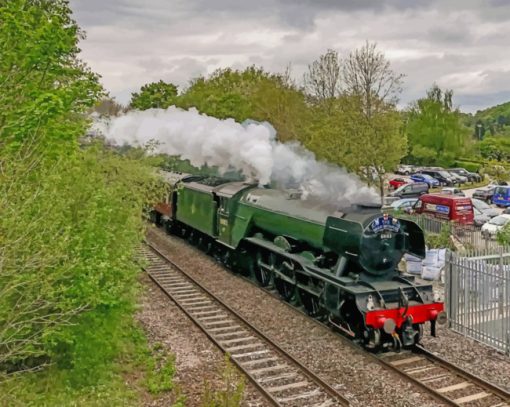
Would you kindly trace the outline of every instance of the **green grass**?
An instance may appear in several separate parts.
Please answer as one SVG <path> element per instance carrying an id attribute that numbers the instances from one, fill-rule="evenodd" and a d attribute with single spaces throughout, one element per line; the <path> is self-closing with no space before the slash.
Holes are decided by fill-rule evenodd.
<path id="1" fill-rule="evenodd" d="M 121 338 L 114 338 L 117 351 L 115 357 L 97 364 L 97 369 L 88 369 L 88 381 L 82 378 L 81 367 L 65 368 L 54 365 L 38 372 L 27 372 L 9 377 L 0 376 L 0 406 L 72 407 L 76 406 L 97 407 L 136 406 L 141 405 L 142 398 L 156 398 L 160 394 L 175 390 L 173 380 L 175 372 L 175 360 L 173 355 L 164 350 L 159 344 L 151 348 L 148 344 L 142 330 L 134 324 L 131 316 L 124 316 L 123 333 Z M 183 400 L 176 391 L 177 406 L 183 406 Z"/>
<path id="2" fill-rule="evenodd" d="M 491 181 L 487 179 L 483 180 L 483 181 L 475 183 L 468 183 L 464 184 L 461 186 L 455 187 L 461 190 L 465 190 L 482 188 L 487 186 L 490 182 Z M 431 188 L 429 192 L 432 193 L 439 193 L 442 189 L 446 187 L 442 186 L 438 188 Z"/>

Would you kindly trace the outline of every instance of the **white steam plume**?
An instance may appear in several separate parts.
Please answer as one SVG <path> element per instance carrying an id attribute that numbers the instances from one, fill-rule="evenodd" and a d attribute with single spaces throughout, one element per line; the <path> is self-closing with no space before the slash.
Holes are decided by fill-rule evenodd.
<path id="1" fill-rule="evenodd" d="M 231 119 L 221 120 L 202 114 L 193 108 L 187 111 L 172 106 L 167 109 L 151 109 L 143 111 L 132 111 L 122 116 L 115 117 L 108 122 L 95 122 L 94 130 L 101 132 L 108 140 L 118 145 L 127 144 L 135 146 L 143 146 L 150 142 L 157 141 L 156 152 L 177 155 L 189 160 L 195 166 L 217 166 L 223 172 L 233 167 L 249 179 L 256 179 L 261 184 L 266 184 L 272 181 L 281 187 L 296 187 L 302 190 L 304 198 L 313 197 L 343 206 L 355 203 L 378 202 L 378 194 L 361 182 L 358 177 L 336 166 L 317 161 L 313 153 L 307 150 L 298 143 L 281 143 L 276 140 L 276 132 L 272 126 L 267 123 L 247 122 L 240 124 Z"/>

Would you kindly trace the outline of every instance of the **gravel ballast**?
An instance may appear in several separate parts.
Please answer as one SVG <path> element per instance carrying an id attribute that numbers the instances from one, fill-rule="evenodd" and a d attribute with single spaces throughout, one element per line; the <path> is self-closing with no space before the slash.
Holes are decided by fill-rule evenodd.
<path id="1" fill-rule="evenodd" d="M 148 276 L 144 275 L 142 281 L 144 287 L 143 294 L 140 300 L 140 308 L 137 314 L 137 318 L 146 333 L 150 345 L 160 344 L 176 357 L 176 371 L 175 382 L 186 399 L 186 406 L 200 406 L 202 401 L 206 382 L 210 383 L 213 389 L 223 388 L 221 373 L 224 367 L 224 357 L 222 353 L 192 321 L 172 302 Z M 265 407 L 270 405 L 255 389 L 250 383 L 246 382 L 244 406 L 254 407 L 256 406 Z M 172 405 L 175 400 L 175 392 L 154 399 L 146 398 L 143 405 L 154 407 L 167 407 Z"/>
<path id="2" fill-rule="evenodd" d="M 161 251 L 229 305 L 240 312 L 243 316 L 276 341 L 280 346 L 293 355 L 347 397 L 353 406 L 437 406 L 441 404 L 424 393 L 412 384 L 385 369 L 362 351 L 354 349 L 346 344 L 334 333 L 317 325 L 313 320 L 291 309 L 284 303 L 259 289 L 252 284 L 230 273 L 221 265 L 185 242 L 175 237 L 166 235 L 161 229 L 149 228 L 148 237 Z"/>

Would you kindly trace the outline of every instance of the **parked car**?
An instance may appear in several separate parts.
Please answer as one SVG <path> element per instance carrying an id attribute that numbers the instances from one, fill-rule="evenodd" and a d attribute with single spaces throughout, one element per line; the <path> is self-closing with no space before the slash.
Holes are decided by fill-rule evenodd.
<path id="1" fill-rule="evenodd" d="M 396 173 L 402 175 L 408 175 L 416 171 L 414 169 L 414 166 L 411 165 L 401 164 L 397 167 Z"/>
<path id="2" fill-rule="evenodd" d="M 440 186 L 440 182 L 436 179 L 426 174 L 416 173 L 417 174 L 412 174 L 410 177 L 411 180 L 417 182 L 424 182 L 428 184 L 429 188 L 438 187 Z"/>
<path id="3" fill-rule="evenodd" d="M 428 193 L 429 187 L 427 183 L 413 183 L 415 182 L 409 184 L 403 185 L 396 190 L 390 193 L 385 199 L 386 203 L 389 204 L 400 199 L 409 198 L 417 198 L 422 195 Z"/>
<path id="4" fill-rule="evenodd" d="M 487 238 L 494 238 L 497 234 L 510 220 L 510 214 L 503 214 L 493 218 L 486 223 L 482 226 L 481 231 L 482 235 Z"/>
<path id="5" fill-rule="evenodd" d="M 456 183 L 460 185 L 460 184 L 464 184 L 468 182 L 468 178 L 457 173 L 447 170 L 444 172 L 447 172 L 451 177 L 452 178 L 457 181 Z"/>
<path id="6" fill-rule="evenodd" d="M 390 206 L 391 209 L 406 212 L 410 212 L 412 208 L 417 201 L 417 198 L 404 198 L 406 199 L 402 199 L 392 202 Z"/>
<path id="7" fill-rule="evenodd" d="M 510 206 L 510 186 L 498 186 L 494 188 L 494 193 L 492 197 L 492 203 L 493 203 L 499 207 L 506 207 Z"/>
<path id="8" fill-rule="evenodd" d="M 390 190 L 394 190 L 398 188 L 403 185 L 407 184 L 411 182 L 411 179 L 407 178 L 399 177 L 395 178 L 394 178 L 389 181 L 389 186 L 388 186 Z"/>
<path id="9" fill-rule="evenodd" d="M 507 181 L 495 180 L 491 181 L 489 184 L 489 186 L 493 187 L 492 186 L 496 187 L 497 186 L 507 186 L 509 185 Z"/>
<path id="10" fill-rule="evenodd" d="M 491 219 L 490 217 L 479 210 L 475 207 L 473 205 L 474 217 L 474 225 L 478 227 L 481 227 Z"/>
<path id="11" fill-rule="evenodd" d="M 451 175 L 446 172 L 441 170 L 436 170 L 424 169 L 420 171 L 420 173 L 428 175 L 434 178 L 439 181 L 441 185 L 450 186 L 451 186 L 455 185 L 456 181 L 451 176 Z"/>
<path id="12" fill-rule="evenodd" d="M 488 203 L 492 203 L 492 197 L 494 194 L 495 187 L 489 187 L 485 189 L 478 189 L 473 193 L 472 197 L 482 201 L 484 201 Z"/>
<path id="13" fill-rule="evenodd" d="M 425 194 L 420 197 L 412 209 L 419 214 L 426 214 L 441 219 L 457 222 L 463 224 L 473 224 L 474 218 L 474 213 L 472 203 L 470 198 L 437 194 Z"/>
<path id="14" fill-rule="evenodd" d="M 490 218 L 497 216 L 500 214 L 498 209 L 492 207 L 484 201 L 474 198 L 472 198 L 472 202 L 473 206 L 474 207 L 486 215 Z"/>
<path id="15" fill-rule="evenodd" d="M 465 197 L 465 195 L 463 191 L 458 188 L 452 187 L 446 187 L 441 189 L 441 194 L 446 195 L 451 195 Z"/>
<path id="16" fill-rule="evenodd" d="M 451 168 L 453 169 L 448 169 L 449 172 L 453 172 L 460 175 L 467 177 L 468 181 L 473 182 L 481 182 L 483 177 L 479 174 L 474 172 L 470 172 L 463 168 Z"/>

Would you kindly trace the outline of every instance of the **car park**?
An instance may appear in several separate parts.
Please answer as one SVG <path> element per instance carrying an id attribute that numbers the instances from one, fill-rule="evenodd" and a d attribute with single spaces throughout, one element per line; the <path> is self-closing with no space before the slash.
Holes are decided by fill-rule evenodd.
<path id="1" fill-rule="evenodd" d="M 451 187 L 446 187 L 441 189 L 441 194 L 446 195 L 451 195 L 465 197 L 465 193 L 461 190 L 459 188 Z"/>
<path id="2" fill-rule="evenodd" d="M 482 235 L 487 238 L 495 238 L 497 234 L 504 226 L 510 222 L 510 214 L 503 214 L 493 218 L 487 222 L 482 226 L 481 231 Z"/>
<path id="3" fill-rule="evenodd" d="M 510 186 L 499 186 L 495 187 L 494 193 L 492 197 L 492 203 L 498 206 L 499 207 L 506 207 L 510 206 Z"/>
<path id="4" fill-rule="evenodd" d="M 486 215 L 490 218 L 497 216 L 500 214 L 500 210 L 496 208 L 492 207 L 488 204 L 485 201 L 474 198 L 472 198 L 472 203 L 475 208 L 480 211 Z"/>
<path id="5" fill-rule="evenodd" d="M 451 174 L 452 172 L 458 174 L 467 178 L 469 182 L 481 182 L 483 177 L 479 174 L 474 172 L 470 172 L 463 168 L 453 168 L 448 170 Z"/>
<path id="6" fill-rule="evenodd" d="M 394 190 L 397 189 L 403 185 L 407 184 L 411 182 L 411 179 L 402 177 L 396 177 L 398 178 L 394 178 L 389 181 L 388 187 L 390 190 Z"/>
<path id="7" fill-rule="evenodd" d="M 400 199 L 409 198 L 417 198 L 422 195 L 428 193 L 429 187 L 427 183 L 422 183 L 414 182 L 409 184 L 403 185 L 396 190 L 392 192 L 385 198 L 385 203 L 389 204 Z"/>
<path id="8" fill-rule="evenodd" d="M 495 187 L 494 186 L 483 189 L 478 189 L 473 192 L 472 197 L 482 201 L 484 201 L 488 203 L 492 203 L 492 197 L 494 194 Z"/>
<path id="9" fill-rule="evenodd" d="M 456 180 L 454 180 L 451 176 L 451 175 L 444 171 L 440 170 L 422 169 L 420 173 L 428 175 L 434 178 L 439 181 L 441 185 L 450 186 L 452 186 L 456 184 Z"/>
<path id="10" fill-rule="evenodd" d="M 440 186 L 440 182 L 436 179 L 426 174 L 416 173 L 417 174 L 412 174 L 410 177 L 411 180 L 415 182 L 424 182 L 428 184 L 429 188 L 438 187 Z"/>
<path id="11" fill-rule="evenodd" d="M 479 210 L 475 207 L 473 205 L 474 217 L 474 225 L 478 227 L 481 227 L 491 219 L 490 217 Z"/>
<path id="12" fill-rule="evenodd" d="M 423 214 L 449 221 L 453 221 L 462 224 L 473 224 L 474 218 L 474 213 L 472 203 L 470 198 L 437 194 L 423 194 L 418 200 L 414 206 L 413 211 L 419 214 Z"/>

